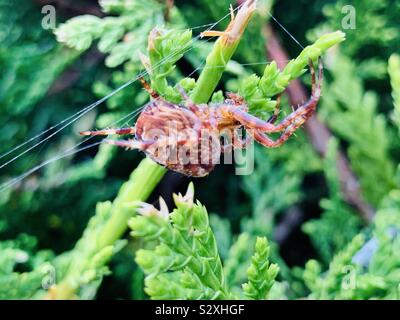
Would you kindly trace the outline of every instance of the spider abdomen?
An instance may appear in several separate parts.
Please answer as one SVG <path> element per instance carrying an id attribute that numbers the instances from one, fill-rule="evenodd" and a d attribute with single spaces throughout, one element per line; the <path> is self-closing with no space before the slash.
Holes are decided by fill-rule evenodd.
<path id="1" fill-rule="evenodd" d="M 211 130 L 207 119 L 203 119 L 188 109 L 161 100 L 152 103 L 141 114 L 136 124 L 136 140 L 148 146 L 143 150 L 152 160 L 172 170 L 189 176 L 202 177 L 208 175 L 219 161 L 221 152 L 221 149 L 218 130 Z"/>

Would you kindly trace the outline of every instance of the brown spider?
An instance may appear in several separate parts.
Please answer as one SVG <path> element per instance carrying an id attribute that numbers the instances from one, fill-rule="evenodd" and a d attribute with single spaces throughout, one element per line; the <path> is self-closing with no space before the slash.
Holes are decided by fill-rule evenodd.
<path id="1" fill-rule="evenodd" d="M 250 142 L 252 138 L 264 146 L 270 148 L 277 147 L 284 143 L 289 137 L 313 115 L 321 95 L 321 89 L 323 77 L 323 65 L 320 58 L 318 78 L 310 61 L 310 70 L 312 78 L 312 92 L 309 100 L 283 119 L 279 124 L 274 124 L 277 118 L 276 112 L 268 121 L 264 121 L 248 113 L 248 107 L 243 98 L 233 93 L 228 93 L 225 102 L 220 104 L 194 104 L 183 90 L 180 90 L 186 104 L 185 106 L 175 105 L 163 99 L 141 78 L 142 84 L 154 100 L 142 111 L 134 127 L 81 132 L 81 134 L 91 136 L 116 134 L 120 135 L 133 134 L 136 138 L 129 140 L 106 140 L 108 143 L 123 147 L 142 150 L 154 161 L 172 170 L 189 176 L 200 177 L 208 175 L 219 161 L 221 153 L 232 147 L 237 148 L 243 148 Z M 221 146 L 220 136 L 225 132 L 231 133 L 232 141 L 229 145 Z M 243 140 L 238 137 L 237 129 L 245 128 L 247 138 Z M 267 134 L 281 132 L 280 137 L 274 141 Z M 279 110 L 280 98 L 275 109 Z"/>

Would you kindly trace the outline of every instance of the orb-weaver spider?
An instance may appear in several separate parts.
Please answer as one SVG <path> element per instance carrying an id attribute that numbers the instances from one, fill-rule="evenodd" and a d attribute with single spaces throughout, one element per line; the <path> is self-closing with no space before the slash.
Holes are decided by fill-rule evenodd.
<path id="1" fill-rule="evenodd" d="M 283 119 L 280 123 L 275 124 L 277 118 L 276 114 L 267 121 L 262 120 L 248 113 L 248 107 L 245 100 L 237 94 L 227 93 L 227 98 L 222 104 L 194 104 L 182 88 L 180 91 L 185 102 L 185 106 L 173 104 L 163 99 L 141 78 L 142 83 L 153 99 L 149 105 L 142 111 L 134 127 L 81 132 L 81 134 L 90 136 L 115 134 L 122 135 L 135 135 L 134 139 L 128 140 L 106 140 L 107 143 L 131 149 L 138 149 L 143 151 L 156 162 L 174 171 L 190 176 L 200 177 L 208 175 L 219 161 L 221 153 L 225 151 L 227 147 L 244 148 L 253 139 L 268 148 L 273 148 L 281 145 L 301 126 L 313 115 L 321 95 L 321 89 L 323 78 L 323 61 L 319 58 L 319 67 L 317 77 L 312 62 L 309 63 L 312 80 L 312 92 L 309 100 Z M 232 143 L 228 146 L 221 146 L 220 135 L 227 132 L 231 133 Z M 242 127 L 247 131 L 246 139 L 240 139 L 236 131 Z M 282 134 L 275 140 L 271 139 L 267 134 L 280 132 Z M 277 111 L 281 100 L 277 99 Z"/>

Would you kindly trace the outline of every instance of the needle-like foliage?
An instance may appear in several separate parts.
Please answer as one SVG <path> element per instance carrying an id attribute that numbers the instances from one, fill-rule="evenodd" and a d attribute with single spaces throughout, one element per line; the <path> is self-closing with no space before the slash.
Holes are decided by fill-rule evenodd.
<path id="1" fill-rule="evenodd" d="M 362 81 L 355 76 L 357 71 L 354 64 L 343 56 L 339 55 L 334 58 L 332 72 L 335 79 L 325 91 L 325 98 L 322 104 L 321 115 L 338 135 L 350 143 L 348 152 L 354 170 L 360 177 L 361 186 L 366 197 L 373 205 L 378 206 L 384 196 L 394 185 L 393 175 L 394 167 L 389 155 L 389 146 L 390 130 L 387 125 L 387 121 L 384 116 L 378 113 L 378 104 L 379 100 L 376 94 L 372 92 L 365 92 Z M 376 180 L 380 182 L 378 186 Z"/>
<path id="2" fill-rule="evenodd" d="M 247 272 L 249 280 L 243 287 L 244 294 L 248 297 L 255 300 L 261 300 L 265 299 L 269 291 L 273 285 L 276 277 L 279 271 L 279 267 L 275 264 L 269 264 L 268 258 L 269 258 L 270 249 L 266 238 L 257 238 L 255 248 L 255 252 L 252 258 L 252 263 Z"/>
<path id="3" fill-rule="evenodd" d="M 203 205 L 199 202 L 194 202 L 194 186 L 190 184 L 187 192 L 184 196 L 180 194 L 174 196 L 176 209 L 169 213 L 164 200 L 160 199 L 160 211 L 148 204 L 142 204 L 138 210 L 139 215 L 129 220 L 129 225 L 132 230 L 132 236 L 141 238 L 145 240 L 145 249 L 140 249 L 136 255 L 136 261 L 146 274 L 145 283 L 145 291 L 153 299 L 231 299 L 236 297 L 229 289 L 218 251 L 216 240 L 209 223 L 208 213 Z M 243 287 L 244 295 L 252 299 L 265 299 L 268 291 L 272 286 L 279 269 L 276 265 L 269 263 L 269 246 L 266 238 L 258 238 L 256 243 L 255 250 L 251 265 L 247 271 L 249 280 Z M 132 204 L 134 207 L 138 204 Z"/>

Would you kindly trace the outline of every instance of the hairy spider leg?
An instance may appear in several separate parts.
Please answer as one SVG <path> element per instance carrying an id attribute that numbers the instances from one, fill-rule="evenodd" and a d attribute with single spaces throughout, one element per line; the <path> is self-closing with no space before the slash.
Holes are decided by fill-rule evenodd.
<path id="1" fill-rule="evenodd" d="M 273 133 L 285 131 L 286 129 L 294 123 L 303 122 L 309 118 L 316 107 L 319 100 L 321 94 L 321 90 L 323 75 L 323 66 L 322 61 L 323 60 L 319 59 L 319 73 L 318 82 L 313 85 L 314 90 L 311 95 L 309 101 L 302 105 L 276 125 L 260 119 L 246 112 L 240 108 L 233 108 L 230 110 L 234 118 L 247 128 L 252 129 L 258 130 L 262 132 L 269 133 Z M 315 68 L 311 65 L 312 73 Z M 305 119 L 303 121 L 298 119 Z M 316 81 L 315 76 L 314 79 Z"/>
<path id="2" fill-rule="evenodd" d="M 304 108 L 300 107 L 294 111 L 280 122 L 279 124 L 275 125 L 274 123 L 274 119 L 266 121 L 259 118 L 250 114 L 242 109 L 238 108 L 231 110 L 233 117 L 238 121 L 245 127 L 249 129 L 257 130 L 268 133 L 275 133 L 284 131 L 287 127 L 291 125 L 298 117 L 302 117 L 304 114 L 308 112 L 309 107 L 306 108 L 307 103 L 302 107 Z"/>
<path id="3" fill-rule="evenodd" d="M 321 95 L 321 91 L 323 78 L 323 66 L 322 61 L 323 60 L 319 59 L 319 66 L 318 81 L 313 82 L 313 91 L 310 99 L 306 103 L 301 106 L 284 120 L 282 121 L 287 121 L 288 124 L 285 129 L 281 136 L 275 141 L 270 138 L 261 130 L 256 130 L 254 133 L 254 137 L 256 141 L 267 147 L 271 148 L 280 146 L 282 144 L 301 126 L 313 115 Z M 314 74 L 313 78 L 315 81 L 315 73 L 314 68 L 311 63 L 310 67 L 312 76 Z"/>
<path id="4" fill-rule="evenodd" d="M 281 124 L 277 125 L 273 124 L 258 118 L 258 117 L 252 115 L 238 107 L 233 107 L 230 111 L 235 119 L 247 129 L 250 129 L 261 130 L 269 133 L 280 132 L 284 130 L 283 126 Z"/>
<path id="5" fill-rule="evenodd" d="M 160 96 L 156 91 L 152 89 L 148 82 L 142 77 L 140 77 L 139 80 L 141 83 L 143 87 L 149 94 L 153 99 L 159 99 L 160 97 Z"/>
<path id="6" fill-rule="evenodd" d="M 135 134 L 135 128 L 133 127 L 128 127 L 124 128 L 120 128 L 106 129 L 90 131 L 86 131 L 80 132 L 80 135 L 87 136 L 101 136 L 116 135 L 114 134 L 121 135 L 130 135 Z"/>
<path id="7" fill-rule="evenodd" d="M 147 142 L 142 141 L 138 141 L 133 139 L 125 140 L 115 140 L 105 139 L 104 142 L 113 145 L 121 147 L 128 149 L 134 149 L 145 150 L 152 145 L 156 141 L 145 141 Z"/>
<path id="8" fill-rule="evenodd" d="M 135 134 L 135 128 L 133 127 L 129 127 L 125 128 L 103 129 L 102 130 L 86 131 L 80 132 L 80 135 L 87 136 L 104 136 L 117 134 L 118 135 L 122 135 Z M 149 94 L 149 95 L 155 99 L 159 99 L 160 97 L 157 92 L 154 91 L 142 76 L 139 79 L 141 83 L 144 88 Z"/>

